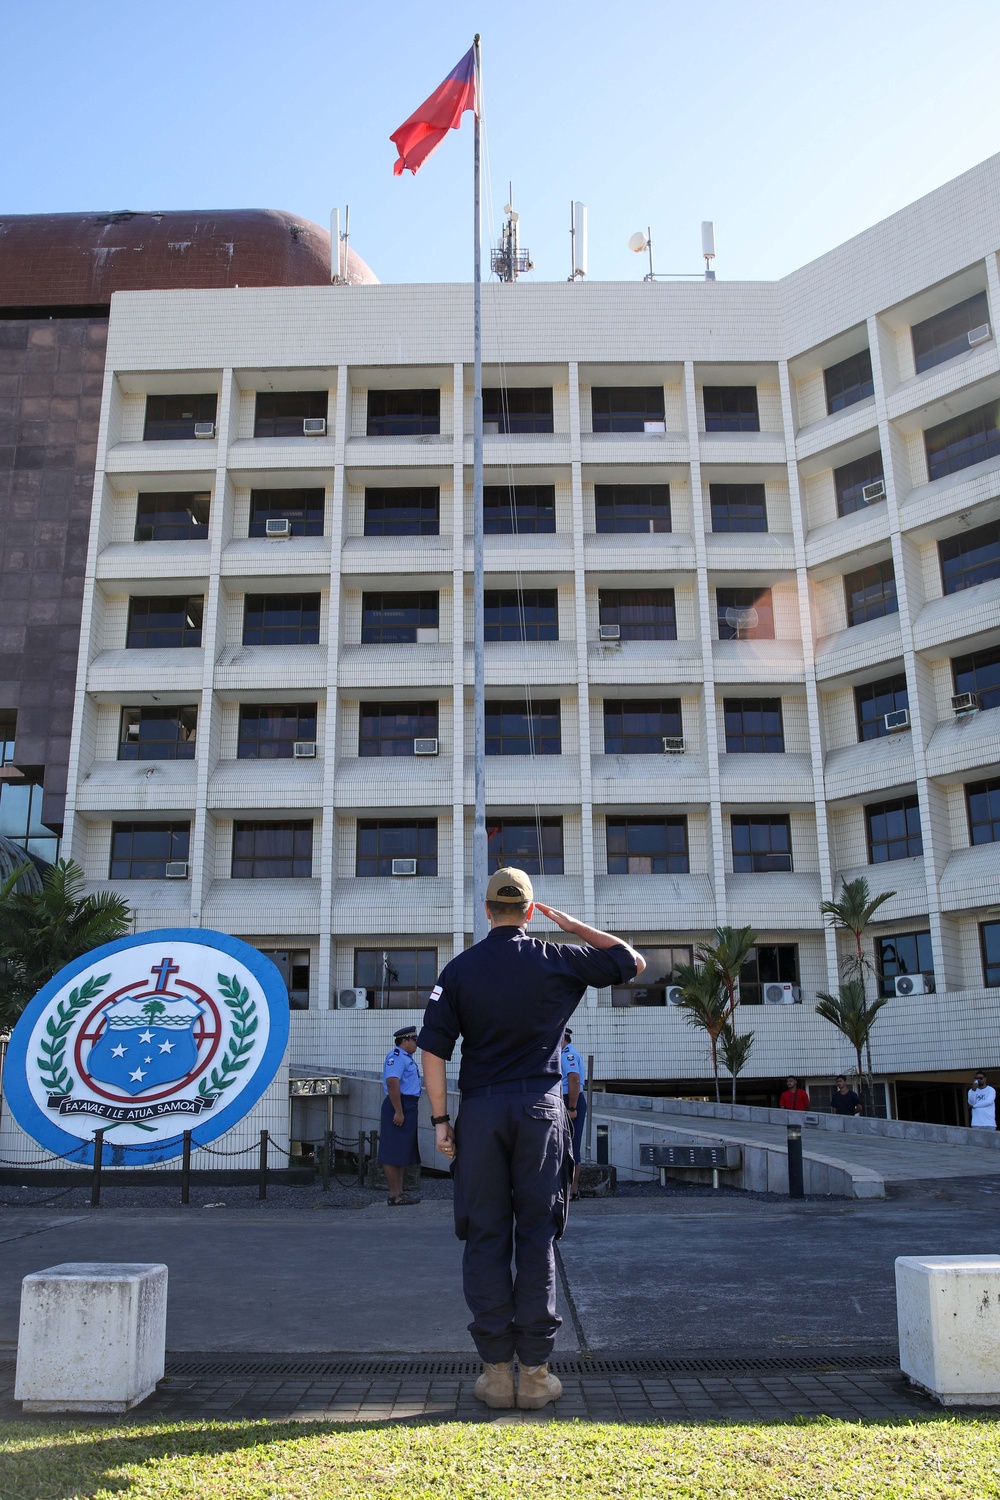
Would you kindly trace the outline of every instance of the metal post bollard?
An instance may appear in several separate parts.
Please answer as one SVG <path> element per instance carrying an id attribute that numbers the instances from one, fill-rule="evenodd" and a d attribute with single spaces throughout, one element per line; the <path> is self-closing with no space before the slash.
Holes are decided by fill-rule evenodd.
<path id="1" fill-rule="evenodd" d="M 358 1133 L 358 1186 L 362 1188 L 365 1184 L 366 1170 L 366 1134 L 363 1130 Z"/>
<path id="2" fill-rule="evenodd" d="M 184 1130 L 183 1135 L 181 1175 L 181 1205 L 187 1205 L 190 1201 L 191 1138 L 191 1130 Z"/>
<path id="3" fill-rule="evenodd" d="M 334 1147 L 334 1135 L 332 1131 L 328 1130 L 325 1137 L 323 1161 L 322 1188 L 324 1192 L 330 1191 L 331 1179 L 332 1159 Z"/>
<path id="4" fill-rule="evenodd" d="M 587 1064 L 587 1072 L 585 1088 L 586 1093 L 587 1115 L 584 1159 L 589 1164 L 592 1159 L 592 1143 L 593 1121 L 592 1106 L 593 1084 L 593 1075 L 594 1055 L 588 1055 Z"/>
<path id="5" fill-rule="evenodd" d="M 268 1131 L 263 1129 L 260 1133 L 259 1178 L 258 1196 L 259 1200 L 265 1200 L 267 1195 L 267 1167 L 268 1145 Z"/>
<path id="6" fill-rule="evenodd" d="M 801 1199 L 804 1195 L 802 1140 L 802 1129 L 800 1125 L 788 1125 L 787 1130 L 787 1150 L 789 1197 Z"/>
<path id="7" fill-rule="evenodd" d="M 104 1129 L 99 1129 L 94 1132 L 93 1163 L 93 1170 L 91 1196 L 91 1206 L 100 1206 L 101 1178 L 103 1159 Z"/>

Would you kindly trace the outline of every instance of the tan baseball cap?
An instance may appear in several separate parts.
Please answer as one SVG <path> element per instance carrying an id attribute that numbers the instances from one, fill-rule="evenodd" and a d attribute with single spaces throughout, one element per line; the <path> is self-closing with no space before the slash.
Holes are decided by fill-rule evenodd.
<path id="1" fill-rule="evenodd" d="M 534 900 L 531 881 L 524 871 L 511 867 L 502 867 L 494 872 L 489 881 L 486 896 L 487 901 L 500 904 L 523 905 L 529 904 Z"/>

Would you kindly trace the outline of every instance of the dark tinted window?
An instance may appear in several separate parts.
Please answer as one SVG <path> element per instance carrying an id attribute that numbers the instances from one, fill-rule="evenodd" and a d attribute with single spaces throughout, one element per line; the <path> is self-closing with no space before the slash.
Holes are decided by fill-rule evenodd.
<path id="1" fill-rule="evenodd" d="M 485 590 L 485 642 L 518 641 L 545 641 L 558 639 L 558 615 L 557 590 Z"/>
<path id="2" fill-rule="evenodd" d="M 485 432 L 521 434 L 553 433 L 553 405 L 551 388 L 515 389 L 487 388 L 483 392 L 483 419 Z"/>
<path id="3" fill-rule="evenodd" d="M 278 950 L 259 948 L 258 950 L 271 960 L 279 970 L 285 982 L 288 993 L 290 1009 L 305 1010 L 309 1009 L 310 971 L 310 950 Z"/>
<path id="4" fill-rule="evenodd" d="M 713 532 L 764 532 L 768 530 L 765 494 L 765 486 L 761 484 L 713 484 L 709 486 Z"/>
<path id="5" fill-rule="evenodd" d="M 756 432 L 760 430 L 756 386 L 739 387 L 703 387 L 703 394 L 706 432 Z"/>
<path id="6" fill-rule="evenodd" d="M 990 709 L 1000 706 L 1000 649 L 993 648 L 953 659 L 952 666 L 955 693 L 976 693 L 979 698 L 979 706 L 983 709 Z"/>
<path id="7" fill-rule="evenodd" d="M 865 508 L 867 504 L 863 492 L 866 487 L 878 481 L 884 481 L 884 467 L 880 450 L 834 470 L 838 515 L 843 516 Z"/>
<path id="8" fill-rule="evenodd" d="M 130 599 L 126 646 L 130 649 L 156 649 L 180 647 L 197 647 L 201 645 L 203 610 L 203 598 L 193 598 L 154 596 Z"/>
<path id="9" fill-rule="evenodd" d="M 1000 455 L 1000 403 L 992 402 L 973 411 L 951 419 L 926 430 L 924 434 L 929 476 L 931 481 Z"/>
<path id="10" fill-rule="evenodd" d="M 911 328 L 916 369 L 919 373 L 967 351 L 970 347 L 968 334 L 971 330 L 989 322 L 987 293 L 981 292 L 915 325 Z"/>
<path id="11" fill-rule="evenodd" d="M 651 948 L 644 945 L 641 950 L 647 966 L 642 975 L 638 975 L 627 985 L 612 987 L 612 1004 L 616 1006 L 662 1006 L 666 1004 L 666 989 L 677 982 L 677 966 L 692 963 L 692 949 L 690 945 L 679 945 Z"/>
<path id="12" fill-rule="evenodd" d="M 774 622 L 771 589 L 729 588 L 716 588 L 716 600 L 719 640 L 752 639 L 774 639 Z"/>
<path id="13" fill-rule="evenodd" d="M 354 986 L 366 989 L 369 1006 L 376 1008 L 399 1009 L 422 1008 L 429 1002 L 430 992 L 436 981 L 438 969 L 436 948 L 355 949 L 354 968 Z"/>
<path id="14" fill-rule="evenodd" d="M 243 759 L 263 759 L 292 758 L 294 742 L 317 741 L 317 706 L 314 702 L 283 705 L 241 704 L 237 757 Z"/>
<path id="15" fill-rule="evenodd" d="M 251 493 L 249 537 L 262 537 L 266 535 L 267 520 L 288 520 L 291 524 L 291 536 L 321 536 L 324 532 L 324 489 L 305 489 L 255 490 Z"/>
<path id="16" fill-rule="evenodd" d="M 670 488 L 667 484 L 657 485 L 595 485 L 596 533 L 667 533 L 671 531 Z"/>
<path id="17" fill-rule="evenodd" d="M 726 747 L 727 753 L 779 753 L 784 751 L 783 727 L 781 699 L 724 699 Z"/>
<path id="18" fill-rule="evenodd" d="M 313 828 L 311 821 L 280 820 L 263 822 L 235 821 L 231 874 L 233 878 L 285 879 L 311 877 Z"/>
<path id="19" fill-rule="evenodd" d="M 908 692 L 905 674 L 901 673 L 889 678 L 854 688 L 854 692 L 859 741 L 867 741 L 888 735 L 891 731 L 885 727 L 884 719 L 886 715 L 908 708 Z"/>
<path id="20" fill-rule="evenodd" d="M 607 866 L 608 874 L 672 874 L 689 872 L 687 817 L 636 817 L 610 817 L 606 818 Z"/>
<path id="21" fill-rule="evenodd" d="M 283 438 L 304 436 L 303 423 L 306 418 L 326 418 L 328 407 L 328 391 L 312 391 L 308 392 L 258 392 L 256 396 L 254 438 Z"/>
<path id="22" fill-rule="evenodd" d="M 437 592 L 402 592 L 364 592 L 362 604 L 362 643 L 416 643 L 418 630 L 437 630 L 439 619 Z"/>
<path id="23" fill-rule="evenodd" d="M 440 431 L 440 389 L 431 390 L 387 391 L 369 390 L 367 394 L 367 436 L 416 436 L 437 435 Z"/>
<path id="24" fill-rule="evenodd" d="M 1000 841 L 1000 779 L 994 779 L 968 784 L 966 788 L 966 795 L 970 840 L 973 846 Z"/>
<path id="25" fill-rule="evenodd" d="M 193 759 L 195 754 L 197 707 L 126 707 L 122 709 L 120 725 L 119 760 L 172 760 Z"/>
<path id="26" fill-rule="evenodd" d="M 591 388 L 592 430 L 596 433 L 644 432 L 647 421 L 663 422 L 665 418 L 664 394 L 662 386 L 653 387 Z"/>
<path id="27" fill-rule="evenodd" d="M 739 999 L 741 1004 L 763 1004 L 763 988 L 767 983 L 799 984 L 798 954 L 797 945 L 757 945 L 750 953 L 739 974 Z"/>
<path id="28" fill-rule="evenodd" d="M 916 795 L 865 807 L 865 814 L 870 863 L 873 864 L 922 855 L 922 842 L 919 805 Z"/>
<path id="29" fill-rule="evenodd" d="M 943 540 L 938 543 L 944 595 L 948 595 L 996 578 L 1000 575 L 1000 522 L 993 522 Z"/>
<path id="30" fill-rule="evenodd" d="M 874 389 L 870 351 L 866 349 L 826 369 L 824 375 L 828 413 L 831 414 L 874 395 Z"/>
<path id="31" fill-rule="evenodd" d="M 789 816 L 749 815 L 732 815 L 731 820 L 731 831 L 734 873 L 754 873 L 787 872 L 792 871 L 792 858 Z"/>
<path id="32" fill-rule="evenodd" d="M 528 705 L 522 702 L 495 701 L 486 703 L 486 755 L 495 756 L 556 755 L 561 754 L 561 724 L 559 699 L 533 702 Z"/>
<path id="33" fill-rule="evenodd" d="M 981 923 L 980 930 L 982 948 L 984 983 L 984 987 L 1000 987 L 1000 922 Z"/>
<path id="34" fill-rule="evenodd" d="M 616 590 L 600 589 L 599 594 L 599 622 L 601 626 L 619 626 L 619 640 L 677 640 L 675 598 L 673 589 L 651 590 Z"/>
<path id="35" fill-rule="evenodd" d="M 603 707 L 604 715 L 604 749 L 606 754 L 662 754 L 664 736 L 681 737 L 683 732 L 680 700 L 615 700 L 605 699 Z"/>
<path id="36" fill-rule="evenodd" d="M 563 874 L 563 840 L 562 819 L 558 817 L 493 819 L 487 813 L 488 859 L 490 871 L 510 865 L 519 868 L 530 874 Z"/>
<path id="37" fill-rule="evenodd" d="M 43 789 L 41 785 L 23 780 L 15 782 L 0 781 L 0 835 L 16 843 L 28 853 L 39 856 L 52 864 L 58 856 L 59 838 L 42 820 Z"/>
<path id="38" fill-rule="evenodd" d="M 520 485 L 516 486 L 485 486 L 483 494 L 484 534 L 554 533 L 556 529 L 555 518 L 555 486 L 543 485 Z"/>
<path id="39" fill-rule="evenodd" d="M 415 488 L 366 488 L 364 534 L 370 536 L 439 535 L 439 491 L 437 487 Z"/>
<path id="40" fill-rule="evenodd" d="M 147 396 L 145 414 L 144 440 L 176 440 L 193 439 L 195 435 L 195 423 L 216 422 L 217 394 L 211 393 L 186 396 L 158 395 Z"/>
<path id="41" fill-rule="evenodd" d="M 875 940 L 876 961 L 881 995 L 894 995 L 894 980 L 897 975 L 933 973 L 933 954 L 929 930 L 879 938 Z"/>
<path id="42" fill-rule="evenodd" d="M 393 859 L 417 859 L 416 872 L 418 876 L 437 876 L 437 823 L 435 819 L 415 820 L 382 819 L 378 820 L 359 820 L 357 827 L 356 876 L 391 876 Z"/>
<path id="43" fill-rule="evenodd" d="M 438 702 L 403 702 L 399 703 L 361 703 L 359 713 L 359 757 L 413 756 L 413 741 L 419 737 L 438 738 Z"/>
<path id="44" fill-rule="evenodd" d="M 891 560 L 887 560 L 846 576 L 844 580 L 848 626 L 854 626 L 867 621 L 898 613 L 898 604 L 893 564 Z"/>
<path id="45" fill-rule="evenodd" d="M 189 852 L 189 823 L 114 823 L 113 827 L 109 879 L 162 879 L 166 877 L 166 863 L 173 861 L 187 861 Z"/>
<path id="46" fill-rule="evenodd" d="M 299 595 L 291 594 L 245 595 L 243 645 L 275 644 L 280 645 L 315 644 L 319 643 L 320 597 L 318 593 Z"/>
<path id="47" fill-rule="evenodd" d="M 163 493 L 139 494 L 134 537 L 136 541 L 207 539 L 210 502 L 210 492 L 196 493 Z"/>

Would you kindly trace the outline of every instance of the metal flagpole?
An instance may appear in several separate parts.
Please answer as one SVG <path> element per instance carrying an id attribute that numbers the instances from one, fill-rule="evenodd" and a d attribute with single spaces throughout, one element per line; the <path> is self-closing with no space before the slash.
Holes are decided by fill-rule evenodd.
<path id="1" fill-rule="evenodd" d="M 473 590 L 474 680 L 474 788 L 475 808 L 472 852 L 473 874 L 473 939 L 476 943 L 487 935 L 488 926 L 484 903 L 488 879 L 488 846 L 485 816 L 485 664 L 484 639 L 483 481 L 482 317 L 481 300 L 481 116 L 482 104 L 480 37 L 477 33 L 474 41 L 476 93 L 476 107 L 474 117 L 474 268 L 473 301 L 474 338 L 473 467 L 473 539 L 474 567 Z"/>

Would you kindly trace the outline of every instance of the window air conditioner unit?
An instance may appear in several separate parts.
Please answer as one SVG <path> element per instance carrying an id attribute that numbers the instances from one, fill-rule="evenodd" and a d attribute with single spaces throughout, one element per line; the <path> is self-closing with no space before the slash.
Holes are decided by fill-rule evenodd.
<path id="1" fill-rule="evenodd" d="M 166 861 L 164 868 L 164 874 L 166 879 L 175 879 L 186 880 L 188 877 L 189 866 L 187 861 Z"/>
<path id="2" fill-rule="evenodd" d="M 952 696 L 951 703 L 953 711 L 956 716 L 963 716 L 975 712 L 979 709 L 979 698 L 976 692 L 963 692 Z"/>
<path id="3" fill-rule="evenodd" d="M 483 430 L 484 436 L 489 435 L 499 435 L 499 421 L 484 421 L 483 426 Z"/>
<path id="4" fill-rule="evenodd" d="M 970 348 L 988 340 L 991 336 L 991 329 L 989 323 L 985 323 L 976 327 L 968 332 L 968 341 Z"/>
<path id="5" fill-rule="evenodd" d="M 367 990 L 363 988 L 345 988 L 338 991 L 338 1008 L 349 1009 L 363 1009 L 368 1008 Z"/>
<path id="6" fill-rule="evenodd" d="M 433 737 L 419 737 L 414 739 L 413 744 L 413 754 L 416 756 L 434 756 L 438 755 L 439 751 L 438 739 Z"/>
<path id="7" fill-rule="evenodd" d="M 393 858 L 391 863 L 392 873 L 393 876 L 415 876 L 417 873 L 417 862 L 416 858 Z"/>
<path id="8" fill-rule="evenodd" d="M 770 983 L 764 985 L 763 996 L 765 1004 L 792 1004 L 801 1003 L 801 991 L 798 986 L 788 983 Z"/>
<path id="9" fill-rule="evenodd" d="M 265 526 L 265 535 L 269 538 L 287 538 L 291 536 L 291 521 L 286 518 L 266 519 Z"/>
<path id="10" fill-rule="evenodd" d="M 303 435 L 307 437 L 321 437 L 326 435 L 326 418 L 319 417 L 303 418 Z"/>
<path id="11" fill-rule="evenodd" d="M 874 503 L 879 500 L 885 498 L 886 493 L 884 480 L 879 479 L 868 484 L 862 487 L 862 499 L 866 505 Z"/>
<path id="12" fill-rule="evenodd" d="M 196 422 L 194 425 L 194 435 L 196 439 L 214 439 L 216 431 L 215 422 Z"/>
<path id="13" fill-rule="evenodd" d="M 599 628 L 599 638 L 601 641 L 614 642 L 620 641 L 620 625 L 606 625 L 602 624 Z"/>
<path id="14" fill-rule="evenodd" d="M 901 709 L 886 714 L 883 719 L 886 730 L 891 733 L 903 731 L 910 728 L 910 717 L 908 709 Z"/>
<path id="15" fill-rule="evenodd" d="M 896 976 L 894 980 L 894 989 L 896 996 L 904 997 L 934 993 L 934 981 L 932 975 L 922 974 Z"/>
<path id="16" fill-rule="evenodd" d="M 664 753 L 673 754 L 683 754 L 685 751 L 685 740 L 683 736 L 662 736 L 662 744 Z"/>
<path id="17" fill-rule="evenodd" d="M 312 741 L 297 741 L 293 743 L 293 758 L 315 758 L 317 753 L 316 742 Z"/>
<path id="18" fill-rule="evenodd" d="M 643 429 L 645 433 L 666 433 L 665 420 L 650 419 L 644 421 Z"/>
<path id="19" fill-rule="evenodd" d="M 667 987 L 665 991 L 665 1000 L 667 1005 L 674 1006 L 678 1006 L 682 1003 L 683 993 L 681 986 L 672 985 Z"/>
<path id="20" fill-rule="evenodd" d="M 418 627 L 416 630 L 416 642 L 419 644 L 437 644 L 439 641 L 439 627 Z"/>

